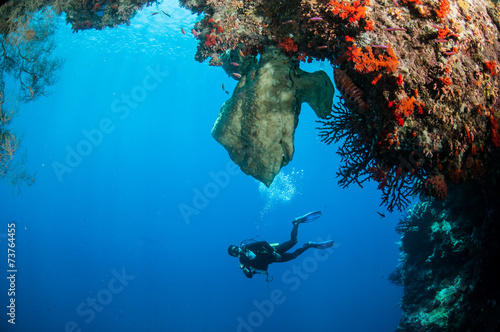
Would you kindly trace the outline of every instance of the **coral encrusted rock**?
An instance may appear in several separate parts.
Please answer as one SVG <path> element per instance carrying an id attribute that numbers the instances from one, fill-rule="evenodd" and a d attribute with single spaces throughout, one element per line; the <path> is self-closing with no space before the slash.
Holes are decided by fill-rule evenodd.
<path id="1" fill-rule="evenodd" d="M 212 135 L 219 143 L 225 147 L 231 158 L 241 169 L 245 173 L 252 176 L 269 187 L 281 168 L 289 163 L 293 156 L 294 150 L 294 135 L 297 125 L 302 103 L 307 102 L 315 112 L 318 117 L 324 118 L 331 112 L 334 92 L 333 84 L 327 74 L 323 71 L 308 73 L 298 68 L 298 61 L 287 57 L 274 47 L 269 47 L 262 55 L 256 67 L 241 77 L 231 97 L 222 106 L 212 130 Z"/>

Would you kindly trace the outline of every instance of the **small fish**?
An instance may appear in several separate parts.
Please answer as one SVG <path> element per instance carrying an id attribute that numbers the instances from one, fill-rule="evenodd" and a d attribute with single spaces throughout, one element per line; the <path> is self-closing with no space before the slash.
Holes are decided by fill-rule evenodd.
<path id="1" fill-rule="evenodd" d="M 151 15 L 155 15 L 159 14 L 159 12 L 152 12 Z"/>
<path id="2" fill-rule="evenodd" d="M 317 49 L 326 49 L 329 47 L 325 45 L 322 46 L 318 46 Z"/>
<path id="3" fill-rule="evenodd" d="M 319 21 L 323 19 L 320 17 L 313 17 L 308 20 L 310 21 Z"/>
<path id="4" fill-rule="evenodd" d="M 408 31 L 404 28 L 394 27 L 392 28 L 386 28 L 387 31 Z"/>
<path id="5" fill-rule="evenodd" d="M 451 56 L 452 55 L 458 54 L 458 52 L 454 51 L 446 51 L 448 52 L 443 52 L 443 54 Z"/>
<path id="6" fill-rule="evenodd" d="M 386 45 L 372 45 L 373 48 L 388 48 L 388 46 Z"/>
<path id="7" fill-rule="evenodd" d="M 435 42 L 444 43 L 448 42 L 448 40 L 444 39 L 436 39 L 434 40 Z"/>
<path id="8" fill-rule="evenodd" d="M 164 14 L 169 17 L 171 17 L 171 15 L 166 12 L 163 10 L 162 9 L 163 14 Z"/>
<path id="9" fill-rule="evenodd" d="M 241 64 L 234 62 L 229 63 L 234 66 L 238 66 Z"/>
<path id="10" fill-rule="evenodd" d="M 289 24 L 295 22 L 292 20 L 287 20 L 289 21 L 282 22 L 282 25 Z"/>
<path id="11" fill-rule="evenodd" d="M 241 57 L 245 57 L 244 53 L 240 50 L 239 49 L 239 53 Z"/>
<path id="12" fill-rule="evenodd" d="M 184 27 L 181 27 L 181 31 L 185 36 L 186 33 L 184 29 L 182 28 Z"/>
<path id="13" fill-rule="evenodd" d="M 241 74 L 237 73 L 232 73 L 233 76 L 237 78 L 241 78 Z"/>
<path id="14" fill-rule="evenodd" d="M 227 94 L 229 94 L 229 92 L 227 91 L 224 92 Z"/>
<path id="15" fill-rule="evenodd" d="M 376 211 L 377 215 L 378 214 L 383 218 L 387 217 L 384 215 L 386 214 L 384 214 L 380 212 Z"/>
<path id="16" fill-rule="evenodd" d="M 193 29 L 191 31 L 194 36 L 197 37 L 198 37 L 199 32 L 197 30 Z"/>
<path id="17" fill-rule="evenodd" d="M 225 84 L 223 82 L 222 86 L 222 90 L 226 91 L 225 90 Z"/>

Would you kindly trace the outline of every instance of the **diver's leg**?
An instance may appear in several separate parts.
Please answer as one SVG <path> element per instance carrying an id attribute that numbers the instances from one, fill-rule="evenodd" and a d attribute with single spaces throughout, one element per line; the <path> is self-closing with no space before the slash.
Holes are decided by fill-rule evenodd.
<path id="1" fill-rule="evenodd" d="M 291 234 L 291 239 L 275 247 L 275 250 L 281 255 L 282 255 L 287 251 L 291 249 L 297 243 L 298 227 L 299 223 L 294 223 Z"/>
<path id="2" fill-rule="evenodd" d="M 281 254 L 282 257 L 280 261 L 278 262 L 286 262 L 292 260 L 296 258 L 308 249 L 311 247 L 306 246 L 304 247 L 302 247 L 296 250 L 292 253 L 285 253 Z"/>
<path id="3" fill-rule="evenodd" d="M 294 223 L 293 226 L 291 233 L 291 241 L 297 242 L 298 230 L 299 223 Z"/>

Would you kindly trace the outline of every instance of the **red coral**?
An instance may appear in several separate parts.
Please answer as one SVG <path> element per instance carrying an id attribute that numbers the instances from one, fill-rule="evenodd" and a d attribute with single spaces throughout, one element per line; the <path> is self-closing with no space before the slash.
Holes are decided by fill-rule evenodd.
<path id="1" fill-rule="evenodd" d="M 382 76 L 383 75 L 379 74 L 372 80 L 371 84 L 376 85 Z"/>
<path id="2" fill-rule="evenodd" d="M 425 186 L 427 190 L 428 194 L 434 197 L 439 200 L 443 200 L 446 198 L 447 194 L 447 186 L 444 179 L 444 175 L 439 174 L 428 177 L 425 182 Z"/>
<path id="3" fill-rule="evenodd" d="M 444 28 L 439 28 L 438 31 L 437 39 L 440 40 L 442 40 L 446 38 L 448 34 L 453 34 L 453 32 L 445 26 Z"/>
<path id="4" fill-rule="evenodd" d="M 498 121 L 494 116 L 490 116 L 490 123 L 492 132 L 491 134 L 491 138 L 493 146 L 498 148 L 499 146 L 500 148 L 500 136 L 498 132 Z"/>
<path id="5" fill-rule="evenodd" d="M 373 167 L 368 167 L 367 171 L 372 174 L 372 179 L 377 182 L 379 183 L 378 188 L 379 190 L 383 190 L 386 185 L 387 185 L 388 181 L 387 173 L 381 168 L 377 166 Z"/>
<path id="6" fill-rule="evenodd" d="M 279 47 L 277 48 L 282 48 L 286 50 L 288 52 L 296 52 L 298 48 L 298 46 L 290 37 L 286 37 L 286 38 L 279 42 L 277 46 Z"/>
<path id="7" fill-rule="evenodd" d="M 486 60 L 485 65 L 489 71 L 492 76 L 496 76 L 498 75 L 496 67 L 497 67 L 497 65 L 496 61 L 487 61 Z"/>
<path id="8" fill-rule="evenodd" d="M 400 72 L 398 76 L 396 79 L 396 83 L 400 86 L 402 85 L 404 81 L 402 76 Z"/>
<path id="9" fill-rule="evenodd" d="M 401 100 L 396 106 L 396 111 L 395 109 L 394 114 L 400 117 L 404 116 L 407 117 L 412 114 L 416 103 L 417 103 L 416 99 L 414 97 L 410 97 L 410 98 L 406 97 Z"/>
<path id="10" fill-rule="evenodd" d="M 451 79 L 449 78 L 451 77 L 446 76 L 446 77 L 442 78 L 444 77 L 438 77 L 438 79 L 443 86 L 445 86 L 452 85 L 453 83 Z"/>
<path id="11" fill-rule="evenodd" d="M 352 47 L 348 47 L 348 58 L 355 63 L 355 68 L 358 72 L 362 73 L 366 73 L 383 70 L 385 69 L 388 73 L 394 72 L 397 69 L 398 61 L 393 49 L 390 44 L 385 50 L 386 54 L 379 54 L 376 57 L 371 47 L 367 45 L 365 53 L 360 47 L 359 49 L 354 43 Z"/>
<path id="12" fill-rule="evenodd" d="M 450 5 L 448 0 L 441 0 L 440 5 L 440 9 L 436 11 L 437 16 L 441 18 L 445 18 L 448 14 Z"/>
<path id="13" fill-rule="evenodd" d="M 216 36 L 208 34 L 206 37 L 205 44 L 206 47 L 208 47 L 212 46 L 216 44 Z"/>
<path id="14" fill-rule="evenodd" d="M 360 1 L 356 0 L 351 4 L 347 1 L 341 1 L 339 2 L 335 0 L 331 0 L 329 5 L 333 6 L 331 10 L 334 15 L 338 16 L 343 19 L 348 19 L 351 24 L 365 17 L 366 7 L 362 6 Z M 369 1 L 365 0 L 363 5 L 368 5 Z"/>
<path id="15" fill-rule="evenodd" d="M 375 22 L 371 21 L 366 21 L 366 23 L 364 29 L 364 30 L 368 31 L 372 31 L 374 30 L 373 23 Z"/>

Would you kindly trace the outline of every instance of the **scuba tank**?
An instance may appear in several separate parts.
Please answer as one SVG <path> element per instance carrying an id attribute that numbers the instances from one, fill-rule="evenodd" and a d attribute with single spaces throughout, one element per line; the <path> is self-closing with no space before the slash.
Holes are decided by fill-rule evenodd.
<path id="1" fill-rule="evenodd" d="M 241 248 L 246 245 L 252 242 L 257 242 L 257 240 L 255 240 L 255 239 L 260 236 L 256 236 L 256 237 L 248 239 L 246 239 L 242 241 L 241 242 L 239 247 Z"/>

